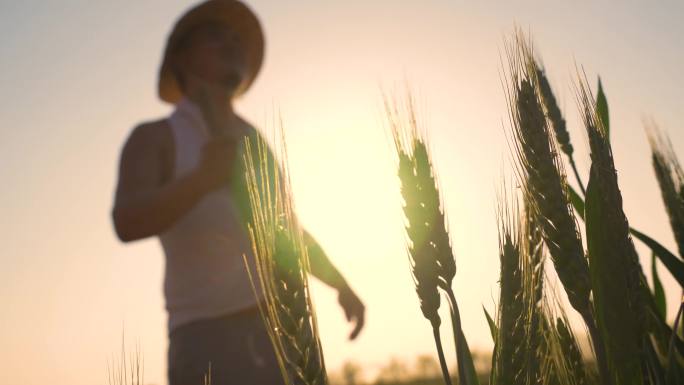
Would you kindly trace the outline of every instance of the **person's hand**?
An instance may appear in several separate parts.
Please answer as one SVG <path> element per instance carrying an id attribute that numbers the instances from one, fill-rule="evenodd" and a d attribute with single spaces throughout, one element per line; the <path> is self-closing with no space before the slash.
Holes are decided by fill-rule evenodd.
<path id="1" fill-rule="evenodd" d="M 228 183 L 231 177 L 236 156 L 238 145 L 236 139 L 225 135 L 217 135 L 212 137 L 206 142 L 202 148 L 200 156 L 200 161 L 195 171 L 199 179 L 201 186 L 210 191 L 222 186 Z"/>
<path id="2" fill-rule="evenodd" d="M 356 323 L 352 331 L 349 336 L 350 341 L 356 339 L 364 326 L 365 318 L 365 307 L 358 297 L 349 286 L 345 285 L 342 289 L 339 290 L 338 300 L 345 314 L 347 321 Z"/>
<path id="3" fill-rule="evenodd" d="M 216 85 L 209 83 L 198 77 L 192 75 L 191 78 L 195 80 L 196 86 L 192 95 L 192 99 L 198 104 L 205 122 L 210 136 L 217 135 L 224 133 L 225 131 L 222 125 L 226 123 L 222 117 L 225 112 L 226 105 L 218 104 L 227 101 L 226 92 Z"/>

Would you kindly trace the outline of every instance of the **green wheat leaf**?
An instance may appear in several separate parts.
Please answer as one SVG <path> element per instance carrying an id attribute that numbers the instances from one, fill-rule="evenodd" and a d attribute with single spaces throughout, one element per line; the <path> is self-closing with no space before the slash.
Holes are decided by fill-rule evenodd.
<path id="1" fill-rule="evenodd" d="M 672 275 L 677 281 L 681 287 L 684 287 L 684 263 L 676 256 L 659 243 L 647 235 L 637 230 L 632 228 L 631 232 L 633 236 L 641 241 L 649 247 L 658 257 Z"/>
<path id="2" fill-rule="evenodd" d="M 479 385 L 479 381 L 473 358 L 465 336 L 461 330 L 460 337 L 456 343 L 457 353 L 457 358 L 461 363 L 465 373 L 461 376 L 459 371 L 459 377 L 464 381 L 458 383 L 462 385 Z"/>
<path id="3" fill-rule="evenodd" d="M 651 258 L 651 268 L 653 283 L 653 291 L 654 297 L 656 304 L 657 309 L 663 319 L 666 319 L 666 300 L 664 290 L 661 282 L 657 272 L 656 263 L 656 254 L 652 251 Z"/>
<path id="4" fill-rule="evenodd" d="M 483 305 L 483 310 L 489 326 L 491 335 L 494 342 L 495 344 L 497 340 L 498 329 L 495 322 L 488 312 L 484 307 Z"/>
<path id="5" fill-rule="evenodd" d="M 584 220 L 585 212 L 584 213 L 585 208 L 585 204 L 583 199 L 572 187 L 568 185 L 568 189 L 570 201 L 572 205 L 576 212 L 582 220 Z"/>

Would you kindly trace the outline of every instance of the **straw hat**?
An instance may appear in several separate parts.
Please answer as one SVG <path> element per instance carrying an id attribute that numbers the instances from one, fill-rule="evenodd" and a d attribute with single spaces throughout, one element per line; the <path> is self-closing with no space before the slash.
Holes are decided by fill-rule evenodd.
<path id="1" fill-rule="evenodd" d="M 159 71 L 158 92 L 160 99 L 174 105 L 181 99 L 183 95 L 171 65 L 171 57 L 179 42 L 190 30 L 199 25 L 209 22 L 219 22 L 229 25 L 241 34 L 245 44 L 248 72 L 236 92 L 236 96 L 242 95 L 254 81 L 262 65 L 264 52 L 264 38 L 262 28 L 256 15 L 244 4 L 237 0 L 208 0 L 192 8 L 179 18 L 169 35 L 164 53 L 162 64 Z"/>

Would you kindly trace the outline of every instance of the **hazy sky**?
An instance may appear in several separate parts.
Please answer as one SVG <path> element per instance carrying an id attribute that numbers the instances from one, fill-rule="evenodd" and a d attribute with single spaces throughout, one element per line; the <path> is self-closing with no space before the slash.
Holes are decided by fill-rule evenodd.
<path id="1" fill-rule="evenodd" d="M 266 29 L 267 53 L 263 73 L 236 109 L 261 128 L 276 107 L 284 116 L 298 214 L 367 304 L 367 326 L 357 343 L 347 343 L 348 328 L 331 289 L 314 285 L 326 359 L 332 369 L 351 358 L 374 370 L 393 356 L 405 359 L 434 350 L 428 323 L 421 316 L 404 252 L 398 184 L 381 111 L 379 86 L 402 86 L 406 78 L 418 95 L 446 200 L 458 268 L 455 286 L 466 334 L 472 347 L 489 350 L 492 346 L 481 305 L 492 311 L 499 292 L 495 190 L 510 169 L 505 135 L 508 119 L 500 73 L 503 36 L 511 34 L 515 22 L 530 30 L 564 110 L 585 182 L 589 163 L 585 136 L 577 116 L 572 87 L 576 64 L 584 67 L 593 86 L 600 72 L 611 108 L 611 132 L 625 207 L 630 223 L 675 249 L 652 170 L 641 118 L 652 115 L 670 134 L 676 150 L 684 156 L 684 77 L 683 6 L 681 1 L 562 2 L 333 0 L 250 1 Z M 119 152 L 132 127 L 142 121 L 168 115 L 171 108 L 156 99 L 156 76 L 164 41 L 174 20 L 192 3 L 185 1 L 5 1 L 0 2 L 0 108 L 2 139 L 0 143 L 0 245 L 0 384 L 104 384 L 108 359 L 119 352 L 123 328 L 130 346 L 138 340 L 144 354 L 147 383 L 166 384 L 166 321 L 162 293 L 163 256 L 157 239 L 123 245 L 115 238 L 110 217 Z M 660 274 L 666 283 L 671 314 L 680 294 L 663 267 Z"/>

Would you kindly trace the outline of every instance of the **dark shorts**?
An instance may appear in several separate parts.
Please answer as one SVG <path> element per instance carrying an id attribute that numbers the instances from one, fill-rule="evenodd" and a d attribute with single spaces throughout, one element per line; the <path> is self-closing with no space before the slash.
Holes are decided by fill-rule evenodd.
<path id="1" fill-rule="evenodd" d="M 168 355 L 168 375 L 169 385 L 204 385 L 204 375 L 209 372 L 209 365 L 211 361 L 211 385 L 282 385 L 283 381 L 273 348 L 257 307 L 239 313 L 208 319 L 196 321 L 178 327 L 170 333 Z"/>

